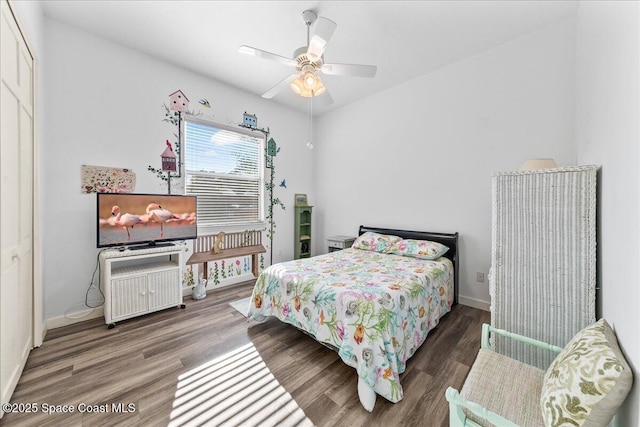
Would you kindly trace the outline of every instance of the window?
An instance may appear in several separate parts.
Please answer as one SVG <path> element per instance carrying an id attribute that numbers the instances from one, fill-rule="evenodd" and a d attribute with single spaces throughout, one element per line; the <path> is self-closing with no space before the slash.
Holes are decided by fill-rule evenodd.
<path id="1" fill-rule="evenodd" d="M 198 224 L 200 229 L 247 224 L 264 221 L 264 169 L 263 158 L 265 139 L 263 134 L 240 128 L 236 129 L 191 117 L 185 117 L 184 123 L 185 175 L 185 194 L 198 195 L 197 204 Z"/>

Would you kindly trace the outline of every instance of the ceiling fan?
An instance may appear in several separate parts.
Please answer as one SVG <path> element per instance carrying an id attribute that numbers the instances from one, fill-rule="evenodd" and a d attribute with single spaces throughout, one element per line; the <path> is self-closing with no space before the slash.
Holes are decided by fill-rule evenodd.
<path id="1" fill-rule="evenodd" d="M 333 103 L 332 99 L 318 75 L 318 71 L 328 75 L 336 75 L 374 78 L 378 67 L 371 65 L 345 64 L 325 64 L 323 54 L 337 26 L 335 22 L 323 17 L 318 17 L 316 13 L 310 10 L 305 10 L 302 14 L 303 21 L 307 27 L 307 45 L 296 49 L 293 54 L 293 59 L 245 45 L 239 47 L 239 52 L 291 66 L 296 68 L 296 72 L 287 77 L 263 94 L 262 98 L 272 98 L 288 85 L 297 94 L 304 97 L 310 98 L 325 94 L 321 99 L 328 104 Z M 317 21 L 313 37 L 309 38 L 310 26 Z"/>

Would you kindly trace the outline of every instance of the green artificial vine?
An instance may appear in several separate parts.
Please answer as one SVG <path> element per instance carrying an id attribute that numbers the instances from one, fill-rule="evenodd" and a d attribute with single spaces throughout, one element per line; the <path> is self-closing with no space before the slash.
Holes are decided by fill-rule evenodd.
<path id="1" fill-rule="evenodd" d="M 161 121 L 167 122 L 175 126 L 180 130 L 181 113 L 178 111 L 173 111 L 164 103 L 163 106 L 165 118 Z M 175 174 L 171 174 L 170 172 L 166 172 L 161 169 L 154 168 L 150 164 L 147 169 L 147 170 L 153 173 L 163 181 L 167 182 L 168 188 L 168 194 L 171 194 L 171 190 L 169 182 L 170 178 L 177 178 L 181 177 L 181 173 Z M 175 151 L 179 164 L 181 157 L 181 143 L 179 134 L 174 133 L 175 142 L 174 143 Z"/>
<path id="2" fill-rule="evenodd" d="M 182 112 L 172 110 L 164 103 L 162 107 L 164 111 L 164 117 L 162 121 L 177 127 L 179 133 L 172 133 L 175 140 L 173 144 L 178 163 L 178 173 L 172 173 L 164 171 L 161 169 L 155 168 L 150 165 L 146 169 L 153 173 L 163 181 L 167 182 L 168 190 L 168 194 L 171 194 L 170 180 L 176 178 L 181 178 L 182 176 L 181 135 L 180 134 L 181 130 Z M 191 116 L 200 116 L 202 113 L 191 111 L 185 111 L 184 114 L 188 114 Z"/>
<path id="3" fill-rule="evenodd" d="M 275 231 L 276 225 L 273 215 L 273 207 L 278 206 L 285 210 L 285 206 L 283 202 L 278 198 L 273 196 L 274 184 L 275 168 L 273 164 L 271 168 L 270 180 L 265 182 L 265 187 L 268 193 L 269 199 L 269 205 L 268 205 L 266 218 L 269 225 L 266 234 L 267 238 L 272 242 Z"/>
<path id="4" fill-rule="evenodd" d="M 266 218 L 268 225 L 269 225 L 266 231 L 266 236 L 269 240 L 270 256 L 270 264 L 273 264 L 273 240 L 275 232 L 276 224 L 274 217 L 274 206 L 278 206 L 285 210 L 285 205 L 279 198 L 275 197 L 273 193 L 275 186 L 274 182 L 275 176 L 275 165 L 273 160 L 279 150 L 275 141 L 268 138 L 270 133 L 269 128 L 258 128 L 254 126 L 249 126 L 241 123 L 239 126 L 264 133 L 267 143 L 265 146 L 265 165 L 270 171 L 269 181 L 265 181 L 265 188 L 267 192 L 269 202 L 268 202 Z"/>
<path id="5" fill-rule="evenodd" d="M 266 219 L 269 225 L 266 235 L 270 242 L 270 265 L 273 265 L 273 237 L 275 233 L 276 223 L 274 217 L 274 206 L 278 206 L 285 210 L 285 205 L 280 199 L 274 196 L 273 191 L 275 186 L 274 182 L 275 174 L 275 165 L 273 161 L 274 155 L 269 154 L 268 144 L 273 143 L 275 147 L 275 142 L 271 138 L 265 149 L 265 156 L 267 167 L 270 167 L 270 177 L 269 182 L 265 181 L 265 187 L 268 194 L 269 200 L 267 211 Z"/>

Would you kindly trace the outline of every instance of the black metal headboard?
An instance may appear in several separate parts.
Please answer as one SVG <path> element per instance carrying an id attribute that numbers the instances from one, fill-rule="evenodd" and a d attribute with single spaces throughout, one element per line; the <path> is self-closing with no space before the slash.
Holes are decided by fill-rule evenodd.
<path id="1" fill-rule="evenodd" d="M 366 232 L 374 232 L 382 234 L 388 234 L 398 236 L 404 239 L 412 239 L 433 241 L 443 244 L 450 249 L 443 256 L 453 261 L 454 273 L 454 304 L 458 303 L 459 264 L 458 247 L 458 233 L 446 233 L 428 232 L 372 227 L 361 225 L 359 228 L 358 236 Z"/>

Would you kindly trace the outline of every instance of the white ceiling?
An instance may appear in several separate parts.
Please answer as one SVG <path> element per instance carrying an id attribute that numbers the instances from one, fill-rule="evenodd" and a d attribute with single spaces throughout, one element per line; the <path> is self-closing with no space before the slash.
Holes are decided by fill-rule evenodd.
<path id="1" fill-rule="evenodd" d="M 323 80 L 335 103 L 326 106 L 314 102 L 314 115 L 351 103 L 530 32 L 556 21 L 577 14 L 577 2 L 564 0 L 554 1 L 289 1 L 149 1 L 117 0 L 95 1 L 43 1 L 45 15 L 120 44 L 257 95 L 261 95 L 295 70 L 279 63 L 240 54 L 237 47 L 244 44 L 291 58 L 294 50 L 306 44 L 306 28 L 301 17 L 302 11 L 309 9 L 336 22 L 337 28 L 325 52 L 325 63 L 377 64 L 378 72 L 374 79 L 324 75 Z M 309 107 L 307 101 L 287 89 L 275 97 L 274 101 L 304 111 Z"/>

